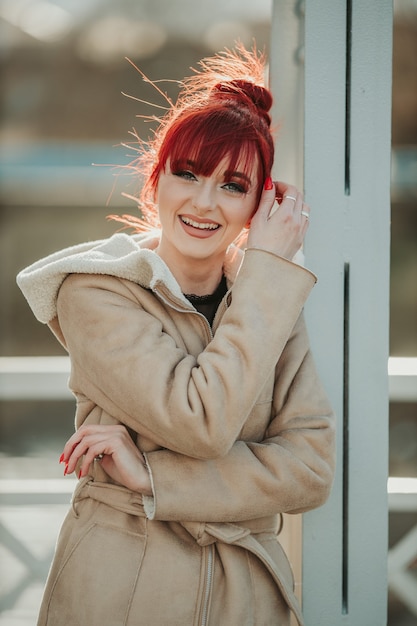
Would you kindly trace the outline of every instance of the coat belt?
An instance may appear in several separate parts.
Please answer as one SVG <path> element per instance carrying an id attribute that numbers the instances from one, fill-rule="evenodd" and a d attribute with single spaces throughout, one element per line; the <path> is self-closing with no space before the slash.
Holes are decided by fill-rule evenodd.
<path id="1" fill-rule="evenodd" d="M 122 512 L 140 517 L 146 517 L 142 502 L 142 497 L 140 493 L 135 493 L 124 487 L 109 483 L 94 481 L 88 476 L 80 481 L 75 490 L 73 495 L 72 502 L 73 510 L 77 516 L 77 503 L 87 498 L 89 498 L 105 504 L 113 508 Z"/>
<path id="2" fill-rule="evenodd" d="M 258 520 L 256 526 L 250 528 L 231 523 L 219 523 L 179 522 L 196 541 L 202 547 L 218 542 L 238 546 L 250 552 L 260 559 L 271 575 L 285 600 L 298 621 L 299 626 L 303 626 L 304 623 L 298 600 L 280 564 L 273 560 L 267 551 L 256 538 L 257 533 L 272 531 L 271 518 L 265 518 L 265 520 Z M 92 481 L 89 476 L 80 481 L 75 490 L 72 501 L 74 512 L 78 516 L 76 505 L 79 501 L 89 498 L 100 502 L 122 512 L 140 517 L 146 517 L 142 502 L 142 497 L 140 493 L 135 493 L 121 486 L 108 483 Z"/>
<path id="3" fill-rule="evenodd" d="M 299 626 L 304 626 L 304 621 L 298 600 L 291 585 L 280 564 L 273 560 L 270 555 L 260 542 L 256 538 L 256 531 L 231 523 L 209 523 L 201 524 L 190 522 L 181 523 L 186 529 L 196 540 L 199 545 L 209 545 L 217 541 L 224 543 L 241 547 L 250 552 L 260 559 L 269 572 L 275 582 L 287 604 L 296 617 Z M 286 556 L 280 544 L 278 544 L 282 552 L 283 559 L 287 562 Z M 258 532 L 265 532 L 264 528 Z"/>

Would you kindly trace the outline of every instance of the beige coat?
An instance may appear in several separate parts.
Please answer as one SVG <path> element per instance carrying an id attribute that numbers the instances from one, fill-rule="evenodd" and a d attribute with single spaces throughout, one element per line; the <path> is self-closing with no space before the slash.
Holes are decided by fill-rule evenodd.
<path id="1" fill-rule="evenodd" d="M 302 267 L 261 250 L 247 250 L 232 288 L 221 304 L 211 329 L 203 316 L 194 310 L 162 260 L 151 249 L 140 248 L 141 236 L 116 235 L 108 240 L 76 247 L 53 255 L 24 270 L 17 280 L 39 320 L 47 323 L 71 355 L 70 386 L 77 400 L 76 423 L 126 424 L 146 458 L 153 484 L 154 497 L 144 497 L 112 482 L 98 463 L 90 476 L 81 480 L 74 495 L 72 507 L 63 525 L 39 617 L 39 626 L 246 626 L 289 625 L 289 608 L 302 620 L 294 594 L 291 570 L 277 538 L 278 514 L 299 513 L 321 505 L 328 497 L 334 471 L 334 418 L 316 373 L 301 311 L 316 278 Z M 236 277 L 228 265 L 229 281 Z M 153 247 L 152 241 L 142 242 L 142 246 Z"/>

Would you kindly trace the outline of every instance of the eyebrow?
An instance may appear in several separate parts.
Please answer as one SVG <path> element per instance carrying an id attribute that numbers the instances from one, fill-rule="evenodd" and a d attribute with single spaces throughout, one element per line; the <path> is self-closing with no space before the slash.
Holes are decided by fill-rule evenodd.
<path id="1" fill-rule="evenodd" d="M 250 185 L 252 184 L 252 180 L 245 174 L 243 172 L 227 170 L 225 172 L 225 177 L 228 178 L 239 178 L 244 180 L 245 181 Z"/>

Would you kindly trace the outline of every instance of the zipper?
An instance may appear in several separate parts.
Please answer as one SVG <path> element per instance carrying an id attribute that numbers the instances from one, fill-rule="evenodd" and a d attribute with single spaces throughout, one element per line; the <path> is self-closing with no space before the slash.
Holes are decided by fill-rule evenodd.
<path id="1" fill-rule="evenodd" d="M 177 305 L 173 301 L 166 297 L 164 293 L 160 290 L 154 290 L 154 293 L 167 305 L 174 310 L 181 313 L 190 314 L 198 316 L 201 320 L 203 325 L 207 343 L 213 339 L 214 335 L 213 331 L 205 316 L 198 311 L 190 304 L 190 308 L 185 308 L 181 302 L 181 306 Z"/>
<path id="2" fill-rule="evenodd" d="M 201 618 L 201 626 L 207 626 L 208 621 L 208 615 L 209 605 L 212 587 L 213 578 L 214 558 L 214 545 L 210 545 L 207 549 L 208 549 L 207 558 L 207 565 L 205 585 Z"/>

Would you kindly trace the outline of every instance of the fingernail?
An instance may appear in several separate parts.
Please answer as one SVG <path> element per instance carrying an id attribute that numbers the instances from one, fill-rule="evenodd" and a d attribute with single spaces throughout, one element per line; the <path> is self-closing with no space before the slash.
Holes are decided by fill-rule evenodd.
<path id="1" fill-rule="evenodd" d="M 82 470 L 81 468 L 78 474 L 78 479 L 82 479 L 81 478 L 83 474 Z"/>
<path id="2" fill-rule="evenodd" d="M 68 463 L 66 463 L 65 466 L 64 472 L 64 476 L 67 475 L 68 471 Z"/>
<path id="3" fill-rule="evenodd" d="M 271 177 L 267 177 L 267 178 L 265 181 L 264 188 L 265 190 L 269 190 L 273 189 L 273 182 Z"/>
<path id="4" fill-rule="evenodd" d="M 62 453 L 59 460 L 59 463 L 62 463 L 64 460 L 64 453 Z"/>

